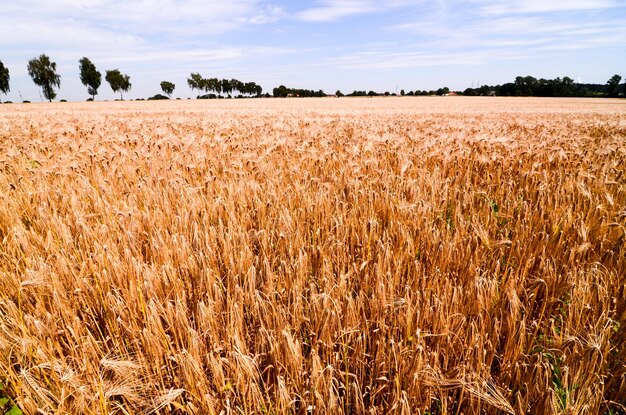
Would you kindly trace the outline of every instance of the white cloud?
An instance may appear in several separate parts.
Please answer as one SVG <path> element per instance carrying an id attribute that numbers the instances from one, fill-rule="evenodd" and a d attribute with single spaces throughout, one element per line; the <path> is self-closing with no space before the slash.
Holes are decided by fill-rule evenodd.
<path id="1" fill-rule="evenodd" d="M 583 8 L 604 8 L 614 6 L 610 1 L 602 1 L 572 0 L 571 2 L 555 1 L 543 1 L 549 6 L 542 6 L 540 2 L 533 0 L 522 0 L 515 3 L 500 1 L 481 1 L 484 7 L 462 15 L 451 13 L 442 16 L 435 14 L 430 15 L 422 22 L 400 23 L 386 27 L 386 31 L 402 33 L 421 40 L 421 45 L 429 45 L 432 50 L 456 51 L 461 54 L 469 50 L 475 52 L 490 52 L 495 56 L 501 56 L 505 52 L 515 55 L 521 53 L 531 56 L 540 56 L 547 51 L 586 49 L 620 45 L 626 37 L 626 26 L 615 17 L 594 18 L 574 11 Z M 563 13 L 538 12 L 542 10 L 554 11 L 558 9 Z M 519 14 L 531 10 L 538 11 L 533 14 Z M 497 3 L 503 12 L 495 13 Z M 493 14 L 485 15 L 485 10 L 489 10 Z M 508 12 L 504 12 L 506 2 Z M 563 10 L 571 10 L 574 15 Z"/>
<path id="2" fill-rule="evenodd" d="M 403 7 L 414 6 L 425 4 L 426 0 L 388 0 L 384 1 L 378 0 L 318 0 L 315 7 L 307 8 L 296 13 L 295 16 L 299 20 L 311 22 L 330 22 L 339 20 L 345 17 L 362 14 L 379 13 Z"/>
<path id="3" fill-rule="evenodd" d="M 363 70 L 382 69 L 387 70 L 391 69 L 424 67 L 455 65 L 477 65 L 484 62 L 484 57 L 476 54 L 466 53 L 462 54 L 456 53 L 451 54 L 427 52 L 385 52 L 375 50 L 356 53 L 344 56 L 335 60 L 334 64 L 337 68 L 347 70 Z"/>
<path id="4" fill-rule="evenodd" d="M 488 1 L 482 10 L 485 14 L 492 15 L 498 15 L 520 13 L 545 13 L 571 11 L 594 10 L 605 9 L 620 6 L 615 0 L 501 0 L 499 1 Z"/>
<path id="5" fill-rule="evenodd" d="M 221 34 L 237 28 L 244 24 L 263 24 L 275 21 L 283 15 L 281 7 L 263 4 L 258 0 L 230 0 L 226 1 L 186 0 L 57 0 L 53 2 L 40 0 L 21 0 L 20 2 L 3 7 L 3 12 L 0 16 L 0 27 L 15 20 L 21 20 L 23 27 L 36 31 L 41 21 L 60 28 L 71 26 L 80 26 L 95 30 L 108 31 L 112 33 L 122 33 L 145 37 L 170 35 L 194 37 Z M 20 39 L 13 35 L 8 39 Z"/>
<path id="6" fill-rule="evenodd" d="M 272 5 L 267 5 L 264 9 L 260 11 L 256 14 L 248 17 L 238 18 L 237 21 L 241 23 L 250 24 L 267 24 L 275 22 L 280 20 L 286 16 L 286 12 L 284 8 L 278 6 Z"/>
<path id="7" fill-rule="evenodd" d="M 376 2 L 363 0 L 327 0 L 320 2 L 320 7 L 315 7 L 303 10 L 296 14 L 296 17 L 301 20 L 315 22 L 326 22 L 335 21 L 347 16 L 358 14 L 377 12 Z"/>

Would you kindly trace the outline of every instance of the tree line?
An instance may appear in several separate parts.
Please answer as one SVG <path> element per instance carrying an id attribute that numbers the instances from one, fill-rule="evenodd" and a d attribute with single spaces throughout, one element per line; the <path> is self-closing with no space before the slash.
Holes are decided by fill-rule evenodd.
<path id="1" fill-rule="evenodd" d="M 277 98 L 296 97 L 323 97 L 328 96 L 322 90 L 314 91 L 314 90 L 291 88 L 288 88 L 283 85 L 278 86 L 280 87 L 273 88 L 273 96 Z"/>
<path id="2" fill-rule="evenodd" d="M 254 82 L 245 82 L 235 79 L 231 79 L 205 78 L 198 73 L 191 73 L 187 81 L 188 86 L 193 90 L 197 90 L 200 92 L 205 92 L 205 95 L 198 95 L 198 99 L 218 98 L 222 94 L 229 96 L 237 95 L 242 96 L 261 96 L 263 91 L 262 87 Z"/>
<path id="3" fill-rule="evenodd" d="M 35 84 L 41 88 L 43 97 L 51 102 L 57 96 L 56 89 L 61 87 L 61 77 L 56 71 L 57 67 L 56 62 L 51 61 L 47 55 L 43 54 L 38 57 L 29 60 L 27 67 L 28 73 Z M 88 58 L 84 57 L 79 60 L 80 81 L 87 87 L 87 92 L 91 96 L 90 100 L 93 100 L 97 94 L 102 80 L 102 75 Z M 114 92 L 120 92 L 121 99 L 123 99 L 122 92 L 127 92 L 131 90 L 130 76 L 121 73 L 118 69 L 106 70 L 105 79 L 109 84 Z M 0 92 L 7 94 L 10 90 L 10 74 L 8 69 L 0 60 Z"/>
<path id="4" fill-rule="evenodd" d="M 444 87 L 436 90 L 420 90 L 410 91 L 406 92 L 403 88 L 400 92 L 400 96 L 420 96 L 439 95 L 437 96 L 447 95 L 450 93 L 450 89 L 448 87 Z M 335 94 L 336 96 L 341 97 L 345 96 L 350 97 L 359 97 L 390 96 L 397 96 L 397 93 L 391 93 L 388 91 L 382 92 L 378 92 L 371 90 L 367 92 L 363 90 L 354 90 L 352 93 L 344 94 L 339 90 Z"/>
<path id="5" fill-rule="evenodd" d="M 549 79 L 537 79 L 531 76 L 517 76 L 513 82 L 493 86 L 485 85 L 454 92 L 459 95 L 478 96 L 490 95 L 507 96 L 574 97 L 593 97 L 604 96 L 613 97 L 626 96 L 626 84 L 621 84 L 622 76 L 615 74 L 604 84 L 581 84 L 568 77 Z M 198 73 L 191 73 L 186 82 L 190 88 L 199 92 L 197 99 L 223 98 L 222 94 L 229 97 L 262 97 L 263 88 L 254 82 L 244 82 L 234 79 L 205 78 Z M 61 78 L 56 71 L 56 62 L 51 61 L 47 55 L 43 54 L 28 61 L 27 67 L 29 75 L 35 84 L 40 87 L 44 98 L 51 101 L 56 97 L 56 89 L 60 88 Z M 80 80 L 86 88 L 92 102 L 95 98 L 102 83 L 102 75 L 88 57 L 84 57 L 79 60 Z M 120 93 L 120 99 L 131 90 L 130 77 L 116 69 L 105 71 L 105 78 L 114 93 Z M 323 90 L 312 90 L 286 87 L 281 85 L 272 90 L 273 97 L 327 97 Z M 10 90 L 10 72 L 0 60 L 0 93 L 7 94 Z M 407 91 L 401 90 L 400 95 L 404 96 L 425 95 L 450 95 L 449 87 L 431 91 Z M 148 99 L 168 99 L 175 90 L 175 83 L 164 81 L 159 84 L 165 96 L 158 94 Z M 339 97 L 346 96 L 386 96 L 398 94 L 387 92 L 383 93 L 358 91 L 345 95 L 338 90 L 335 95 Z M 266 97 L 271 96 L 267 92 Z"/>
<path id="6" fill-rule="evenodd" d="M 517 76 L 513 82 L 492 86 L 484 85 L 478 88 L 468 88 L 461 94 L 472 96 L 494 95 L 503 96 L 527 96 L 550 97 L 618 97 L 622 91 L 626 96 L 626 85 L 620 85 L 622 77 L 616 74 L 611 77 L 605 84 L 587 84 L 577 83 L 572 79 L 566 76 L 562 78 L 558 77 L 554 79 L 537 79 L 531 76 Z"/>

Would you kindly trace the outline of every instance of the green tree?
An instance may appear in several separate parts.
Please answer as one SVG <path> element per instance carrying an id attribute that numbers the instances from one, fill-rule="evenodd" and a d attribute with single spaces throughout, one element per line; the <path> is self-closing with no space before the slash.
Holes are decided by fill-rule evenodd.
<path id="1" fill-rule="evenodd" d="M 606 88 L 607 92 L 610 97 L 617 97 L 619 93 L 619 86 L 622 79 L 623 78 L 619 75 L 615 74 L 608 80 L 606 84 Z"/>
<path id="2" fill-rule="evenodd" d="M 0 91 L 1 93 L 6 94 L 10 91 L 10 87 L 9 83 L 10 77 L 9 70 L 0 60 Z"/>
<path id="3" fill-rule="evenodd" d="M 288 96 L 290 94 L 290 90 L 286 87 L 283 85 L 281 85 L 278 87 L 273 88 L 273 96 L 276 97 L 280 97 L 284 98 Z"/>
<path id="4" fill-rule="evenodd" d="M 243 83 L 242 87 L 243 89 L 239 91 L 246 95 L 250 95 L 254 93 L 255 88 L 256 84 L 253 82 L 245 82 L 247 83 Z"/>
<path id="5" fill-rule="evenodd" d="M 122 92 L 129 92 L 132 86 L 129 76 L 121 73 L 117 68 L 113 70 L 107 70 L 105 78 L 110 85 L 113 92 L 120 92 L 120 99 L 123 100 L 123 96 Z"/>
<path id="6" fill-rule="evenodd" d="M 221 82 L 221 90 L 223 94 L 228 95 L 232 92 L 232 86 L 230 80 L 226 79 L 222 79 Z"/>
<path id="7" fill-rule="evenodd" d="M 43 96 L 51 102 L 56 96 L 55 87 L 60 87 L 60 76 L 56 72 L 56 63 L 51 61 L 47 55 L 43 54 L 36 58 L 29 60 L 27 68 L 29 73 L 35 84 L 42 88 Z"/>
<path id="8" fill-rule="evenodd" d="M 216 93 L 214 94 L 219 94 L 221 89 L 221 83 L 219 79 L 217 78 L 209 78 L 205 80 L 205 90 L 207 93 L 212 92 Z"/>
<path id="9" fill-rule="evenodd" d="M 173 92 L 175 88 L 175 84 L 171 82 L 167 81 L 164 81 L 160 83 L 160 86 L 163 92 L 170 97 Z"/>
<path id="10" fill-rule="evenodd" d="M 236 79 L 232 79 L 229 81 L 231 90 L 233 93 L 235 96 L 234 91 L 236 91 L 239 93 L 242 93 L 245 88 L 245 84 L 242 82 Z"/>
<path id="11" fill-rule="evenodd" d="M 575 83 L 573 79 L 566 76 L 560 80 L 560 82 L 558 90 L 559 96 L 566 97 L 572 96 L 575 95 Z M 557 80 L 559 79 L 558 77 Z"/>
<path id="12" fill-rule="evenodd" d="M 88 94 L 92 96 L 92 101 L 98 93 L 97 91 L 101 84 L 101 73 L 97 70 L 95 66 L 87 57 L 83 57 L 83 58 L 79 60 L 80 78 L 81 81 L 84 86 L 87 86 Z"/>
<path id="13" fill-rule="evenodd" d="M 188 86 L 193 90 L 191 91 L 196 90 L 200 91 L 206 88 L 206 83 L 202 76 L 198 73 L 191 73 L 189 78 L 187 80 Z"/>

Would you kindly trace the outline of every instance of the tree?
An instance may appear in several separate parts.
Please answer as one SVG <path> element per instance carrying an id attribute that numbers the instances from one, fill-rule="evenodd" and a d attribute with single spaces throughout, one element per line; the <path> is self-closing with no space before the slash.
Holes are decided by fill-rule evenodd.
<path id="1" fill-rule="evenodd" d="M 239 91 L 243 93 L 244 94 L 249 95 L 254 94 L 255 89 L 256 85 L 254 82 L 245 82 L 241 87 L 244 88 Z"/>
<path id="2" fill-rule="evenodd" d="M 623 78 L 619 75 L 615 74 L 608 80 L 606 84 L 606 88 L 607 92 L 610 97 L 617 97 L 619 93 L 619 86 L 622 79 Z"/>
<path id="3" fill-rule="evenodd" d="M 166 81 L 164 81 L 160 83 L 160 86 L 162 90 L 166 95 L 171 96 L 175 88 L 175 84 L 171 83 L 173 82 Z"/>
<path id="4" fill-rule="evenodd" d="M 87 86 L 88 94 L 92 96 L 92 101 L 98 93 L 97 91 L 101 84 L 101 73 L 97 70 L 95 66 L 87 57 L 83 57 L 83 58 L 79 60 L 80 78 L 83 85 Z"/>
<path id="5" fill-rule="evenodd" d="M 281 85 L 278 87 L 273 88 L 273 96 L 276 97 L 280 97 L 284 98 L 288 96 L 290 93 L 289 89 L 283 85 Z"/>
<path id="6" fill-rule="evenodd" d="M 29 60 L 27 68 L 28 72 L 35 84 L 41 87 L 44 97 L 51 102 L 56 96 L 55 87 L 60 87 L 60 76 L 56 72 L 56 63 L 50 61 L 50 59 L 47 55 L 43 54 L 36 58 Z"/>
<path id="7" fill-rule="evenodd" d="M 214 92 L 215 94 L 219 94 L 221 89 L 221 83 L 219 79 L 217 78 L 209 78 L 204 80 L 204 88 L 207 93 Z"/>
<path id="8" fill-rule="evenodd" d="M 0 92 L 4 94 L 6 94 L 10 91 L 10 87 L 9 83 L 10 77 L 8 68 L 4 66 L 4 65 L 1 60 L 0 63 Z"/>
<path id="9" fill-rule="evenodd" d="M 120 92 L 120 99 L 123 100 L 122 92 L 129 92 L 132 86 L 129 76 L 121 73 L 117 68 L 113 70 L 107 70 L 105 78 L 110 85 L 113 92 Z"/>
<path id="10" fill-rule="evenodd" d="M 232 92 L 236 91 L 239 93 L 241 93 L 245 88 L 245 84 L 240 81 L 236 79 L 232 79 L 229 81 L 230 87 Z"/>
<path id="11" fill-rule="evenodd" d="M 230 80 L 226 79 L 222 79 L 220 85 L 221 83 L 221 90 L 225 95 L 229 95 L 232 91 L 232 86 Z"/>
<path id="12" fill-rule="evenodd" d="M 192 90 L 196 89 L 200 91 L 206 88 L 206 83 L 202 76 L 198 73 L 191 73 L 189 79 L 188 77 L 187 82 L 189 86 Z"/>

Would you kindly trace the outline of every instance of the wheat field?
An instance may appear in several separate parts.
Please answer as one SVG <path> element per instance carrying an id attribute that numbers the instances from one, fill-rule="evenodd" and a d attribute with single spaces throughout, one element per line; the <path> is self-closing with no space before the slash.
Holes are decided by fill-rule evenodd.
<path id="1" fill-rule="evenodd" d="M 28 414 L 624 414 L 626 409 L 626 104 L 615 99 L 402 98 L 284 99 L 0 105 L 0 381 L 4 395 Z"/>

